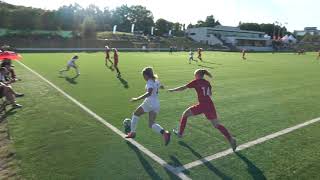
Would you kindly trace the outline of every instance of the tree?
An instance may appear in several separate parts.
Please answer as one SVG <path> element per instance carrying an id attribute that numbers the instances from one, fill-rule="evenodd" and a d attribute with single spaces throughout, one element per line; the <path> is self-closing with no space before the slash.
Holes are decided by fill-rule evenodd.
<path id="1" fill-rule="evenodd" d="M 91 17 L 86 17 L 84 20 L 84 21 L 82 25 L 82 35 L 86 38 L 91 38 L 96 36 L 96 24 L 95 20 Z"/>
<path id="2" fill-rule="evenodd" d="M 214 16 L 212 15 L 208 16 L 207 15 L 205 22 L 204 26 L 205 25 L 207 27 L 214 27 L 221 24 L 220 23 L 220 22 L 215 20 Z"/>
<path id="3" fill-rule="evenodd" d="M 155 34 L 159 36 L 159 35 L 161 36 L 169 32 L 170 29 L 171 31 L 173 27 L 173 23 L 164 19 L 161 18 L 157 20 L 155 24 L 156 31 Z"/>
<path id="4" fill-rule="evenodd" d="M 277 25 L 271 24 L 266 24 L 248 23 L 239 23 L 239 26 L 241 30 L 243 30 L 258 31 L 263 32 L 267 34 L 272 37 L 273 35 L 278 36 L 280 31 L 280 36 L 283 36 L 284 34 L 288 34 L 286 27 L 281 27 Z"/>
<path id="5" fill-rule="evenodd" d="M 118 29 L 121 31 L 130 32 L 132 23 L 133 24 L 135 24 L 135 29 L 141 31 L 145 33 L 149 33 L 151 29 L 152 26 L 154 25 L 153 16 L 152 12 L 148 10 L 144 7 L 139 5 L 135 6 L 132 6 L 128 7 L 127 5 L 123 5 L 119 7 L 112 11 L 112 16 L 113 24 L 118 26 Z"/>
<path id="6" fill-rule="evenodd" d="M 239 26 L 241 30 L 258 31 L 261 31 L 260 25 L 257 23 L 241 23 Z"/>
<path id="7" fill-rule="evenodd" d="M 221 25 L 219 21 L 215 19 L 213 15 L 209 15 L 211 16 L 207 16 L 205 21 L 200 20 L 199 19 L 195 25 L 193 25 L 190 23 L 187 27 L 187 28 L 200 27 L 216 27 L 217 25 Z"/>

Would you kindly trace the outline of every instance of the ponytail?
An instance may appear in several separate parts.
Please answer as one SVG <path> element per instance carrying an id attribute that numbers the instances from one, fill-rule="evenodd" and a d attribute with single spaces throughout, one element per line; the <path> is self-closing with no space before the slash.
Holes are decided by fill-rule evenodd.
<path id="1" fill-rule="evenodd" d="M 197 69 L 195 72 L 195 74 L 197 74 L 201 76 L 203 78 L 205 75 L 211 78 L 214 77 L 212 75 L 208 70 L 204 69 Z"/>

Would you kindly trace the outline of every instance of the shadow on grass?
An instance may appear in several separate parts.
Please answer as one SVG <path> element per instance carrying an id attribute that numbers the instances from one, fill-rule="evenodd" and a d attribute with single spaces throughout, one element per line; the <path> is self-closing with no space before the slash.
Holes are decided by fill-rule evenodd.
<path id="1" fill-rule="evenodd" d="M 205 160 L 204 165 L 216 175 L 222 179 L 226 180 L 230 180 L 233 179 L 229 177 L 221 171 L 212 165 L 209 161 L 206 161 Z M 190 146 L 184 142 L 182 141 L 180 141 L 179 144 L 180 145 L 186 148 L 195 156 L 199 159 L 202 159 L 203 157 L 202 155 L 197 152 Z"/>
<path id="2" fill-rule="evenodd" d="M 71 84 L 75 84 L 79 83 L 75 80 L 79 77 L 77 76 L 71 78 L 69 77 L 65 77 L 65 80 Z"/>
<path id="3" fill-rule="evenodd" d="M 202 62 L 208 64 L 220 65 L 224 65 L 222 64 L 217 63 L 206 61 Z"/>
<path id="4" fill-rule="evenodd" d="M 145 159 L 143 155 L 138 148 L 131 144 L 131 143 L 127 141 L 128 142 L 126 142 L 129 147 L 135 152 L 141 164 L 150 177 L 150 179 L 155 180 L 160 180 L 162 179 L 155 171 L 149 162 Z"/>
<path id="5" fill-rule="evenodd" d="M 214 69 L 214 67 L 210 66 L 203 65 L 199 64 L 198 66 L 205 68 L 212 69 Z"/>
<path id="6" fill-rule="evenodd" d="M 128 89 L 129 88 L 129 84 L 126 80 L 121 77 L 117 77 L 123 86 L 124 88 Z"/>
<path id="7" fill-rule="evenodd" d="M 110 66 L 106 64 L 105 65 L 106 67 L 112 71 L 114 71 L 113 65 L 110 65 Z"/>
<path id="8" fill-rule="evenodd" d="M 10 109 L 0 116 L 0 123 L 6 119 L 8 117 L 15 114 L 16 113 L 18 112 L 16 110 L 18 109 L 12 108 Z"/>
<path id="9" fill-rule="evenodd" d="M 245 162 L 248 168 L 248 171 L 254 180 L 265 180 L 267 179 L 264 175 L 262 171 L 252 162 L 239 152 L 234 153 L 244 162 Z"/>

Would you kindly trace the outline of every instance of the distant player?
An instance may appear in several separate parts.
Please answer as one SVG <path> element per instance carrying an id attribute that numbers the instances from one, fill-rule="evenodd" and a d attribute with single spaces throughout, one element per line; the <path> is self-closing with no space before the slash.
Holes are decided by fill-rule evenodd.
<path id="1" fill-rule="evenodd" d="M 221 132 L 229 142 L 234 152 L 236 148 L 236 141 L 229 132 L 223 125 L 219 123 L 215 107 L 213 101 L 211 100 L 212 92 L 212 88 L 209 81 L 205 80 L 204 77 L 206 75 L 211 78 L 212 76 L 207 70 L 203 69 L 197 69 L 194 74 L 196 78 L 189 83 L 185 85 L 173 89 L 169 89 L 170 92 L 181 91 L 188 89 L 193 89 L 197 92 L 198 98 L 199 103 L 198 104 L 188 108 L 183 114 L 181 118 L 179 128 L 174 130 L 174 132 L 178 137 L 182 137 L 187 123 L 187 119 L 192 116 L 203 114 L 205 115 L 207 119 L 211 122 L 213 126 Z"/>
<path id="2" fill-rule="evenodd" d="M 68 61 L 66 68 L 59 71 L 61 75 L 65 72 L 70 70 L 70 68 L 74 68 L 76 71 L 76 76 L 73 78 L 75 78 L 79 77 L 80 73 L 79 69 L 75 62 L 80 58 L 76 55 L 72 57 L 72 59 Z"/>
<path id="3" fill-rule="evenodd" d="M 202 48 L 198 48 L 198 58 L 200 61 L 204 61 L 202 59 Z"/>
<path id="4" fill-rule="evenodd" d="M 320 50 L 318 50 L 318 54 L 317 59 L 320 60 Z"/>
<path id="5" fill-rule="evenodd" d="M 121 73 L 118 67 L 119 59 L 118 50 L 115 48 L 113 48 L 114 56 L 113 55 L 114 63 L 114 67 L 116 70 L 118 75 L 117 76 L 118 78 L 121 77 Z"/>
<path id="6" fill-rule="evenodd" d="M 246 50 L 244 48 L 242 51 L 242 59 L 245 60 L 246 60 Z"/>
<path id="7" fill-rule="evenodd" d="M 172 54 L 173 52 L 173 48 L 174 47 L 170 46 L 169 53 Z"/>
<path id="8" fill-rule="evenodd" d="M 112 65 L 113 64 L 110 58 L 110 48 L 107 46 L 105 46 L 105 54 L 106 52 L 105 60 L 105 65 L 108 66 L 108 60 L 111 64 Z"/>
<path id="9" fill-rule="evenodd" d="M 162 135 L 165 142 L 165 146 L 169 144 L 171 135 L 169 131 L 164 130 L 160 125 L 155 122 L 157 116 L 160 110 L 160 103 L 158 97 L 159 92 L 159 88 L 161 88 L 160 82 L 158 79 L 157 75 L 155 75 L 152 68 L 148 67 L 143 69 L 142 74 L 144 78 L 147 82 L 145 89 L 146 89 L 146 92 L 142 95 L 136 98 L 132 98 L 131 101 L 133 102 L 137 101 L 142 100 L 144 99 L 143 103 L 139 106 L 133 114 L 131 122 L 131 132 L 125 137 L 128 138 L 135 138 L 136 134 L 136 129 L 138 121 L 141 115 L 148 113 L 149 115 L 149 128 L 151 128 L 157 133 Z"/>
<path id="10" fill-rule="evenodd" d="M 189 56 L 189 64 L 191 64 L 191 61 L 194 61 L 193 55 L 194 57 L 194 52 L 191 50 L 190 49 Z"/>

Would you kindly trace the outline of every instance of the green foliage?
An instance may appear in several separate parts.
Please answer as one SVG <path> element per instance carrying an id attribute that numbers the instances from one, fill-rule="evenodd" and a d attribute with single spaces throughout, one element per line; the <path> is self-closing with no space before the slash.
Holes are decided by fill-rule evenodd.
<path id="1" fill-rule="evenodd" d="M 239 26 L 241 30 L 258 31 L 263 32 L 267 34 L 272 37 L 274 36 L 272 35 L 278 36 L 280 31 L 280 36 L 284 36 L 286 34 L 291 34 L 287 31 L 286 27 L 281 27 L 277 25 L 271 24 L 267 24 L 261 23 L 263 24 L 253 23 L 241 23 L 240 21 Z"/>
<path id="2" fill-rule="evenodd" d="M 131 25 L 135 23 L 135 30 L 137 31 L 141 31 L 144 33 L 150 33 L 151 29 L 151 28 L 154 24 L 153 17 L 153 13 L 144 7 L 139 5 L 133 6 L 122 5 L 122 6 L 116 8 L 112 13 L 113 24 L 117 25 L 118 30 L 121 31 L 126 32 L 130 32 L 131 30 Z"/>
<path id="3" fill-rule="evenodd" d="M 82 35 L 87 38 L 91 38 L 94 37 L 95 39 L 96 35 L 96 23 L 94 19 L 90 17 L 86 17 L 84 20 L 83 24 L 82 25 Z"/>
<path id="4" fill-rule="evenodd" d="M 188 28 L 201 27 L 214 27 L 218 25 L 221 25 L 219 21 L 215 19 L 213 15 L 209 15 L 211 16 L 207 16 L 205 21 L 200 20 L 197 22 L 198 23 L 194 25 L 190 24 L 189 23 Z"/>

